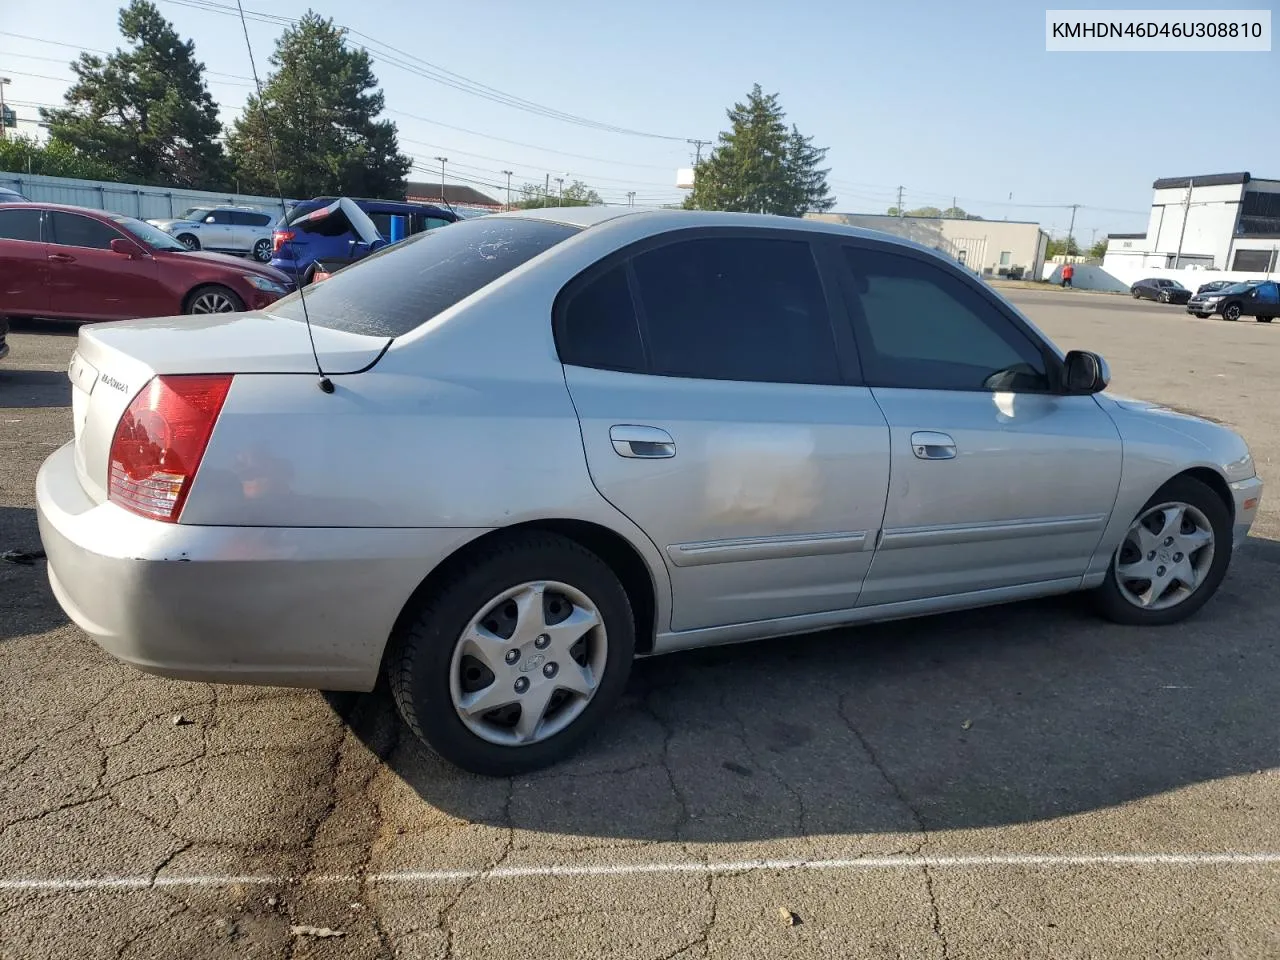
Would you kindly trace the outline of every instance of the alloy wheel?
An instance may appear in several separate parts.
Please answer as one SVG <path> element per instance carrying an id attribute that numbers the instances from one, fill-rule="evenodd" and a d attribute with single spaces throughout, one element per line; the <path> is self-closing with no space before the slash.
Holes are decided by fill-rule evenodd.
<path id="1" fill-rule="evenodd" d="M 1132 524 L 1115 556 L 1116 582 L 1122 597 L 1136 607 L 1146 610 L 1169 609 L 1182 603 L 1196 592 L 1207 577 L 1212 566 L 1215 549 L 1215 538 L 1212 525 L 1204 513 L 1195 506 L 1182 502 L 1168 502 L 1147 509 Z"/>
<path id="2" fill-rule="evenodd" d="M 190 313 L 195 314 L 208 314 L 228 312 L 235 312 L 237 308 L 230 298 L 224 294 L 217 291 L 207 291 L 192 301 Z"/>
<path id="3" fill-rule="evenodd" d="M 269 262 L 271 259 L 272 248 L 271 241 L 264 239 L 260 239 L 255 245 L 253 249 L 253 256 L 256 261 L 261 262 Z"/>
<path id="4" fill-rule="evenodd" d="M 607 660 L 608 642 L 602 617 L 590 597 L 570 585 L 552 581 L 525 582 L 494 597 L 473 617 L 455 644 L 449 672 L 450 693 L 458 717 L 471 732 L 489 742 L 507 746 L 521 746 L 543 741 L 562 731 L 579 717 L 599 688 Z"/>

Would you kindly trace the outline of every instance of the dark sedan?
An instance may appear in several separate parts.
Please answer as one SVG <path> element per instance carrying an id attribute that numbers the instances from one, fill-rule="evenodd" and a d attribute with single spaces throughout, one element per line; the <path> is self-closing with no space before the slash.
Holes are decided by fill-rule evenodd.
<path id="1" fill-rule="evenodd" d="M 1212 293 L 1204 294 L 1199 292 L 1187 302 L 1187 311 L 1203 319 L 1216 313 L 1226 320 L 1234 321 L 1243 317 L 1252 317 L 1259 322 L 1269 323 L 1280 314 L 1280 286 L 1274 281 L 1252 281 L 1231 284 Z"/>
<path id="2" fill-rule="evenodd" d="M 1237 281 L 1223 280 L 1216 280 L 1205 283 L 1199 286 L 1196 291 L 1196 296 L 1200 296 L 1216 292 L 1234 284 Z"/>
<path id="3" fill-rule="evenodd" d="M 7 315 L 86 320 L 110 320 L 262 309 L 294 289 L 292 280 L 267 265 L 219 254 L 189 251 L 174 238 L 141 220 L 100 210 L 51 204 L 17 203 L 0 205 L 0 311 Z"/>
<path id="4" fill-rule="evenodd" d="M 1191 298 L 1192 292 L 1177 281 L 1163 278 L 1149 278 L 1138 281 L 1130 287 L 1131 295 L 1136 299 L 1148 299 L 1163 303 L 1171 303 L 1184 304 Z"/>

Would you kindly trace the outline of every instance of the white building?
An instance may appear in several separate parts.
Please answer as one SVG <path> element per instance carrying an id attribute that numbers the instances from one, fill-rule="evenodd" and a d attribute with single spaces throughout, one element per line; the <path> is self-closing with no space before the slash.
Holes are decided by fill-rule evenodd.
<path id="1" fill-rule="evenodd" d="M 1142 268 L 1194 269 L 1267 273 L 1277 269 L 1277 251 L 1280 246 L 1280 180 L 1257 179 L 1248 172 L 1156 179 L 1148 227 L 1144 234 L 1110 234 L 1103 266 L 1109 271 L 1114 268 L 1125 273 Z"/>
<path id="2" fill-rule="evenodd" d="M 946 253 L 976 273 L 986 277 L 1040 278 L 1049 238 L 1038 223 L 1016 221 L 831 213 L 808 213 L 806 218 L 876 230 L 901 236 Z"/>

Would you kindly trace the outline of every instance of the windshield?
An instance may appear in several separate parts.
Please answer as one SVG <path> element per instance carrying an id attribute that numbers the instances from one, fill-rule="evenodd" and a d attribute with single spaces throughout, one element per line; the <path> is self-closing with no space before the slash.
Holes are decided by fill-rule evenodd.
<path id="1" fill-rule="evenodd" d="M 135 218 L 119 216 L 111 218 L 117 225 L 128 231 L 155 249 L 159 250 L 187 252 L 187 248 L 168 234 L 156 227 Z"/>
<path id="2" fill-rule="evenodd" d="M 577 233 L 579 228 L 539 220 L 483 218 L 460 221 L 445 229 L 425 231 L 393 245 L 389 245 L 318 284 L 308 286 L 304 297 L 311 324 L 371 336 L 396 337 L 407 333 L 536 256 Z M 300 291 L 275 302 L 269 313 L 300 321 L 304 320 Z"/>
<path id="3" fill-rule="evenodd" d="M 1258 284 L 1251 282 L 1234 283 L 1219 290 L 1221 294 L 1244 294 L 1253 288 Z"/>
<path id="4" fill-rule="evenodd" d="M 213 212 L 211 208 L 194 207 L 188 209 L 182 214 L 181 219 L 192 221 L 202 221 L 206 218 Z"/>

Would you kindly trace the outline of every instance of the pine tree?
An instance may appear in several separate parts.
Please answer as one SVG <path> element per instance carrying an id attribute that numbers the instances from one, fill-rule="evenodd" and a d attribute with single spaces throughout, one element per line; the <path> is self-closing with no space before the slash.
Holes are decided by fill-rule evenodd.
<path id="1" fill-rule="evenodd" d="M 736 103 L 727 113 L 731 128 L 720 133 L 719 140 L 707 159 L 697 166 L 693 189 L 684 204 L 686 208 L 766 213 L 797 217 L 807 212 L 829 210 L 834 204 L 826 183 L 827 170 L 818 168 L 828 151 L 817 147 L 793 125 L 789 131 L 776 93 L 765 95 L 759 84 L 755 84 L 745 103 Z"/>
<path id="2" fill-rule="evenodd" d="M 194 42 L 183 40 L 149 0 L 134 0 L 119 13 L 119 29 L 132 48 L 101 57 L 83 52 L 70 66 L 78 79 L 65 95 L 66 108 L 41 110 L 52 139 L 68 145 L 85 158 L 115 170 L 126 179 L 144 183 L 215 190 L 226 185 L 227 162 L 218 138 L 221 131 L 217 105 L 205 85 L 203 64 L 194 58 Z"/>
<path id="3" fill-rule="evenodd" d="M 274 193 L 276 189 L 274 169 L 278 169 L 284 193 L 294 198 L 341 194 L 389 199 L 404 199 L 404 180 L 412 161 L 399 152 L 395 123 L 374 118 L 384 109 L 384 97 L 373 72 L 368 52 L 345 46 L 346 30 L 310 11 L 281 35 L 270 61 L 275 71 L 264 85 L 261 99 L 251 95 L 227 142 L 243 189 Z"/>

